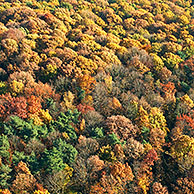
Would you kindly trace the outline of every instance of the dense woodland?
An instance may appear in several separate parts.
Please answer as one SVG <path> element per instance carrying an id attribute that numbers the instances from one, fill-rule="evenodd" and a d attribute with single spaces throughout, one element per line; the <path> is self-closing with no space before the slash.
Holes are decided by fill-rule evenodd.
<path id="1" fill-rule="evenodd" d="M 194 14 L 194 7 L 191 0 L 45 0 L 0 0 L 0 194 L 194 194 L 194 189 Z"/>

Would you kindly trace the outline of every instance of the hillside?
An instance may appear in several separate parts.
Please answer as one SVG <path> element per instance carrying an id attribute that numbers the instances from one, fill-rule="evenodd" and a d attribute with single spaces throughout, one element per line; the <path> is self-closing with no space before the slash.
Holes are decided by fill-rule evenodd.
<path id="1" fill-rule="evenodd" d="M 194 3 L 190 0 L 85 0 L 49 0 L 45 1 L 27 0 L 0 0 L 0 194 L 169 194 L 194 194 L 194 17 Z"/>

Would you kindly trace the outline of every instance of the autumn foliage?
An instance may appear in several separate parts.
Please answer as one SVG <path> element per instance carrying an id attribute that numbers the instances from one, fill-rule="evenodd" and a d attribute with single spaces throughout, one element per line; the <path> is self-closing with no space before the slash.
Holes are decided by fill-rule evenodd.
<path id="1" fill-rule="evenodd" d="M 190 194 L 194 193 L 194 44 L 194 1 L 178 0 L 97 0 L 45 0 L 0 0 L 0 194 L 22 194 L 26 193 L 35 194 L 124 194 L 128 193 L 137 194 Z"/>

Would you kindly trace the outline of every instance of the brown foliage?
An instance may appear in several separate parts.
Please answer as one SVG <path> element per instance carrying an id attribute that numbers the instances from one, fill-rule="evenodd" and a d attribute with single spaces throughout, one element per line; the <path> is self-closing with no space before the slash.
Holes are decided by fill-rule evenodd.
<path id="1" fill-rule="evenodd" d="M 55 93 L 55 92 L 52 87 L 48 84 L 44 84 L 41 82 L 37 82 L 39 83 L 35 83 L 33 87 L 29 88 L 25 88 L 24 90 L 24 94 L 25 96 L 29 96 L 33 95 L 39 97 L 41 101 L 41 103 L 44 99 L 48 98 L 52 98 L 57 101 L 61 101 L 58 99 L 60 99 L 60 95 Z"/>
<path id="2" fill-rule="evenodd" d="M 104 161 L 102 160 L 100 160 L 99 156 L 95 155 L 90 157 L 87 159 L 87 165 L 89 166 L 87 166 L 91 172 L 99 171 L 103 169 L 105 164 L 104 165 Z"/>
<path id="3" fill-rule="evenodd" d="M 158 182 L 155 182 L 152 186 L 152 188 L 151 193 L 154 194 L 168 194 L 168 191 L 166 187 L 162 186 L 162 184 Z"/>
<path id="4" fill-rule="evenodd" d="M 35 188 L 36 179 L 35 179 L 33 175 L 25 174 L 22 173 L 17 175 L 15 180 L 13 181 L 12 188 L 13 191 L 19 194 L 21 193 L 21 194 L 25 191 L 30 191 L 32 192 Z"/>
<path id="5" fill-rule="evenodd" d="M 77 107 L 78 111 L 82 113 L 83 114 L 85 114 L 89 111 L 94 111 L 94 108 L 88 105 L 84 104 L 79 103 L 81 104 L 77 105 Z"/>
<path id="6" fill-rule="evenodd" d="M 175 94 L 176 91 L 174 83 L 170 82 L 166 83 L 168 84 L 162 84 L 161 82 L 162 90 L 164 93 L 164 98 L 167 102 L 171 101 L 175 102 L 176 101 Z"/>
<path id="7" fill-rule="evenodd" d="M 38 65 L 40 61 L 40 58 L 37 52 L 31 50 L 30 44 L 29 46 L 27 43 L 23 42 L 21 47 L 21 51 L 19 55 L 16 56 L 15 61 L 17 65 L 18 71 L 26 71 L 30 72 L 34 77 L 34 72 L 39 70 L 41 68 Z M 27 53 L 26 51 L 27 49 Z"/>
<path id="8" fill-rule="evenodd" d="M 37 156 L 38 156 L 44 151 L 46 146 L 38 140 L 36 139 L 31 139 L 25 147 L 24 150 L 25 154 L 26 153 L 30 155 L 33 151 L 36 155 Z"/>
<path id="9" fill-rule="evenodd" d="M 88 181 L 89 174 L 88 173 L 85 161 L 87 161 L 81 157 L 78 156 L 76 159 L 75 163 L 73 165 L 74 172 L 73 179 L 74 177 L 75 186 L 80 188 L 81 187 L 83 187 L 83 190 L 87 190 L 88 191 L 89 184 Z"/>
<path id="10" fill-rule="evenodd" d="M 78 140 L 78 145 L 77 143 L 76 148 L 79 153 L 81 157 L 86 158 L 90 155 L 95 154 L 96 152 L 99 148 L 99 144 L 96 140 L 91 138 L 87 138 L 84 136 L 80 135 L 79 139 Z"/>
<path id="11" fill-rule="evenodd" d="M 11 188 L 14 193 L 22 194 L 25 191 L 29 192 L 33 192 L 35 188 L 36 184 L 36 180 L 32 174 L 30 172 L 28 168 L 24 162 L 20 162 L 16 168 L 16 172 L 17 172 L 16 178 L 12 183 L 12 184 Z"/>
<path id="12" fill-rule="evenodd" d="M 130 158 L 136 159 L 140 158 L 142 155 L 144 151 L 144 147 L 143 144 L 142 144 L 138 141 L 132 138 L 129 138 L 124 146 L 124 152 L 127 159 L 132 159 Z"/>
<path id="13" fill-rule="evenodd" d="M 22 173 L 31 175 L 31 173 L 29 169 L 26 164 L 27 163 L 25 163 L 21 161 L 22 162 L 19 162 L 18 166 L 15 167 L 17 173 Z"/>
<path id="14" fill-rule="evenodd" d="M 89 127 L 94 127 L 101 126 L 101 125 L 104 120 L 103 116 L 98 112 L 94 110 L 90 110 L 92 111 L 88 111 L 85 115 L 84 113 L 84 118 L 86 122 L 86 126 Z"/>
<path id="15" fill-rule="evenodd" d="M 191 137 L 194 137 L 194 113 L 190 114 L 189 116 L 184 114 L 179 116 L 177 116 L 176 123 L 175 122 L 175 127 L 172 129 L 171 133 L 174 139 L 175 138 L 176 138 L 181 135 L 187 135 Z"/>
<path id="16" fill-rule="evenodd" d="M 116 157 L 118 161 L 123 161 L 124 157 L 125 157 L 124 150 L 121 144 L 116 144 L 114 147 L 114 152 Z"/>
<path id="17" fill-rule="evenodd" d="M 166 133 L 162 130 L 158 128 L 152 128 L 150 131 L 149 137 L 149 141 L 153 148 L 154 148 L 159 151 L 162 151 L 162 146 L 164 145 L 165 141 L 165 139 Z"/>
<path id="18" fill-rule="evenodd" d="M 6 95 L 0 95 L 0 114 L 1 120 L 5 120 L 8 116 L 15 115 L 21 118 L 27 118 L 27 102 L 25 98 L 23 97 L 13 97 L 8 93 L 4 94 Z"/>
<path id="19" fill-rule="evenodd" d="M 34 114 L 38 112 L 42 107 L 41 103 L 40 98 L 33 95 L 31 97 L 30 95 L 27 99 L 28 107 L 28 114 Z"/>
<path id="20" fill-rule="evenodd" d="M 153 149 L 151 149 L 151 151 L 150 149 L 144 159 L 144 163 L 147 165 L 152 166 L 154 165 L 154 161 L 157 161 L 158 160 L 158 156 L 156 151 Z"/>
<path id="21" fill-rule="evenodd" d="M 129 163 L 123 164 L 121 162 L 117 162 L 115 163 L 110 167 L 111 169 L 111 173 L 120 183 L 124 184 L 128 181 L 132 181 L 134 177 L 133 173 L 132 172 L 131 167 L 127 164 Z"/>
<path id="22" fill-rule="evenodd" d="M 166 68 L 168 67 L 163 67 L 159 73 L 158 74 L 160 78 L 161 81 L 165 81 L 169 79 L 171 77 L 172 73 L 171 71 Z"/>
<path id="23" fill-rule="evenodd" d="M 176 185 L 173 185 L 173 190 L 172 194 L 184 194 L 182 193 L 187 194 L 193 194 L 194 190 L 194 182 L 192 181 L 190 181 L 186 178 L 178 178 L 176 182 Z"/>
<path id="24" fill-rule="evenodd" d="M 194 75 L 194 57 L 192 57 L 190 58 L 182 63 L 181 62 L 180 66 L 183 70 L 184 66 L 187 66 L 191 72 L 191 75 Z"/>
<path id="25" fill-rule="evenodd" d="M 15 80 L 15 81 L 20 82 L 24 84 L 24 86 L 28 88 L 33 86 L 35 83 L 35 81 L 31 74 L 29 72 L 21 71 L 19 72 L 14 72 L 14 73 L 9 75 L 8 82 L 10 82 L 10 83 Z"/>
<path id="26" fill-rule="evenodd" d="M 74 64 L 65 63 L 61 65 L 60 70 L 61 74 L 65 76 L 66 77 L 74 78 L 78 78 L 82 76 L 83 75 L 81 70 L 82 69 L 78 67 Z"/>
<path id="27" fill-rule="evenodd" d="M 107 118 L 106 121 L 106 125 L 108 128 L 108 133 L 115 133 L 118 137 L 119 138 L 123 140 L 126 140 L 131 137 L 135 137 L 137 134 L 139 130 L 137 126 L 132 124 L 131 120 L 130 120 L 124 116 L 116 115 L 118 116 L 112 116 Z"/>
<path id="28" fill-rule="evenodd" d="M 131 168 L 127 163 L 125 164 L 119 163 L 121 162 L 117 162 L 110 166 L 109 165 L 110 170 L 110 174 L 109 174 L 105 171 L 102 172 L 102 176 L 99 183 L 95 184 L 96 185 L 91 186 L 90 194 L 98 193 L 105 194 L 103 193 L 114 194 L 123 194 L 129 191 L 127 187 L 126 186 L 128 182 L 129 184 L 131 180 L 132 181 L 134 176 L 133 175 Z"/>
<path id="29" fill-rule="evenodd" d="M 16 28 L 9 28 L 8 31 L 4 32 L 2 36 L 3 39 L 12 39 L 18 42 L 20 42 L 24 37 L 24 33 L 20 30 Z"/>

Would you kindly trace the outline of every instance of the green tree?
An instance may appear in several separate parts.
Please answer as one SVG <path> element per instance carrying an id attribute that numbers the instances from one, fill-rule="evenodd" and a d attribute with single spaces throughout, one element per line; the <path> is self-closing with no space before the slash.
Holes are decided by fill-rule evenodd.
<path id="1" fill-rule="evenodd" d="M 110 144 L 110 145 L 121 144 L 122 144 L 122 143 L 115 133 L 112 133 L 108 135 L 108 140 Z"/>
<path id="2" fill-rule="evenodd" d="M 77 139 L 77 136 L 75 131 L 72 125 L 70 124 L 72 123 L 77 124 L 78 122 L 78 118 L 80 114 L 76 109 L 74 112 L 73 112 L 69 110 L 65 113 L 63 113 L 61 112 L 57 119 L 55 121 L 51 121 L 50 126 L 49 126 L 51 131 L 53 131 L 58 130 L 63 133 L 65 132 L 68 136 L 70 140 L 74 140 L 73 141 Z"/>
<path id="3" fill-rule="evenodd" d="M 65 167 L 65 163 L 69 165 L 73 164 L 77 155 L 77 151 L 72 145 L 67 143 L 61 139 L 57 139 L 54 143 L 54 145 L 52 149 L 50 150 L 45 150 L 40 160 L 40 164 L 47 174 L 48 173 L 57 172 L 61 171 Z"/>
<path id="4" fill-rule="evenodd" d="M 0 138 L 0 188 L 8 188 L 8 180 L 12 177 L 8 174 L 11 172 L 11 168 L 10 170 L 8 163 L 9 165 L 9 160 L 10 154 L 8 150 L 10 149 L 10 145 L 8 139 L 9 138 L 5 135 L 1 135 Z"/>
<path id="5" fill-rule="evenodd" d="M 0 157 L 5 159 L 8 160 L 10 156 L 10 154 L 8 150 L 9 150 L 10 146 L 8 139 L 9 138 L 5 135 L 1 135 L 0 138 Z"/>
<path id="6" fill-rule="evenodd" d="M 38 126 L 34 125 L 33 122 L 34 121 L 25 121 L 16 116 L 11 116 L 8 122 L 4 123 L 3 125 L 4 131 L 4 133 L 9 136 L 10 135 L 15 135 L 20 136 L 23 140 L 27 141 L 31 138 L 45 137 L 46 136 L 48 131 L 46 125 Z"/>
<path id="7" fill-rule="evenodd" d="M 69 165 L 73 164 L 77 155 L 78 152 L 77 151 L 72 145 L 67 143 L 61 139 L 57 139 L 54 143 L 54 146 L 57 148 L 61 155 L 61 157 L 63 160 L 63 162 L 68 164 Z"/>
<path id="8" fill-rule="evenodd" d="M 0 167 L 0 188 L 8 188 L 9 185 L 8 180 L 12 177 L 8 174 L 13 170 L 10 169 L 8 165 L 1 164 Z"/>
<path id="9" fill-rule="evenodd" d="M 104 131 L 102 127 L 95 127 L 97 128 L 92 128 L 91 132 L 91 136 L 95 138 L 100 138 L 104 137 L 104 135 L 103 131 Z"/>
<path id="10" fill-rule="evenodd" d="M 63 164 L 63 159 L 62 159 L 60 151 L 55 147 L 54 146 L 52 150 L 45 150 L 42 156 L 41 162 L 41 166 L 45 169 L 45 172 L 50 174 L 54 171 L 58 172 L 58 171 L 62 170 L 65 166 L 64 162 Z"/>

